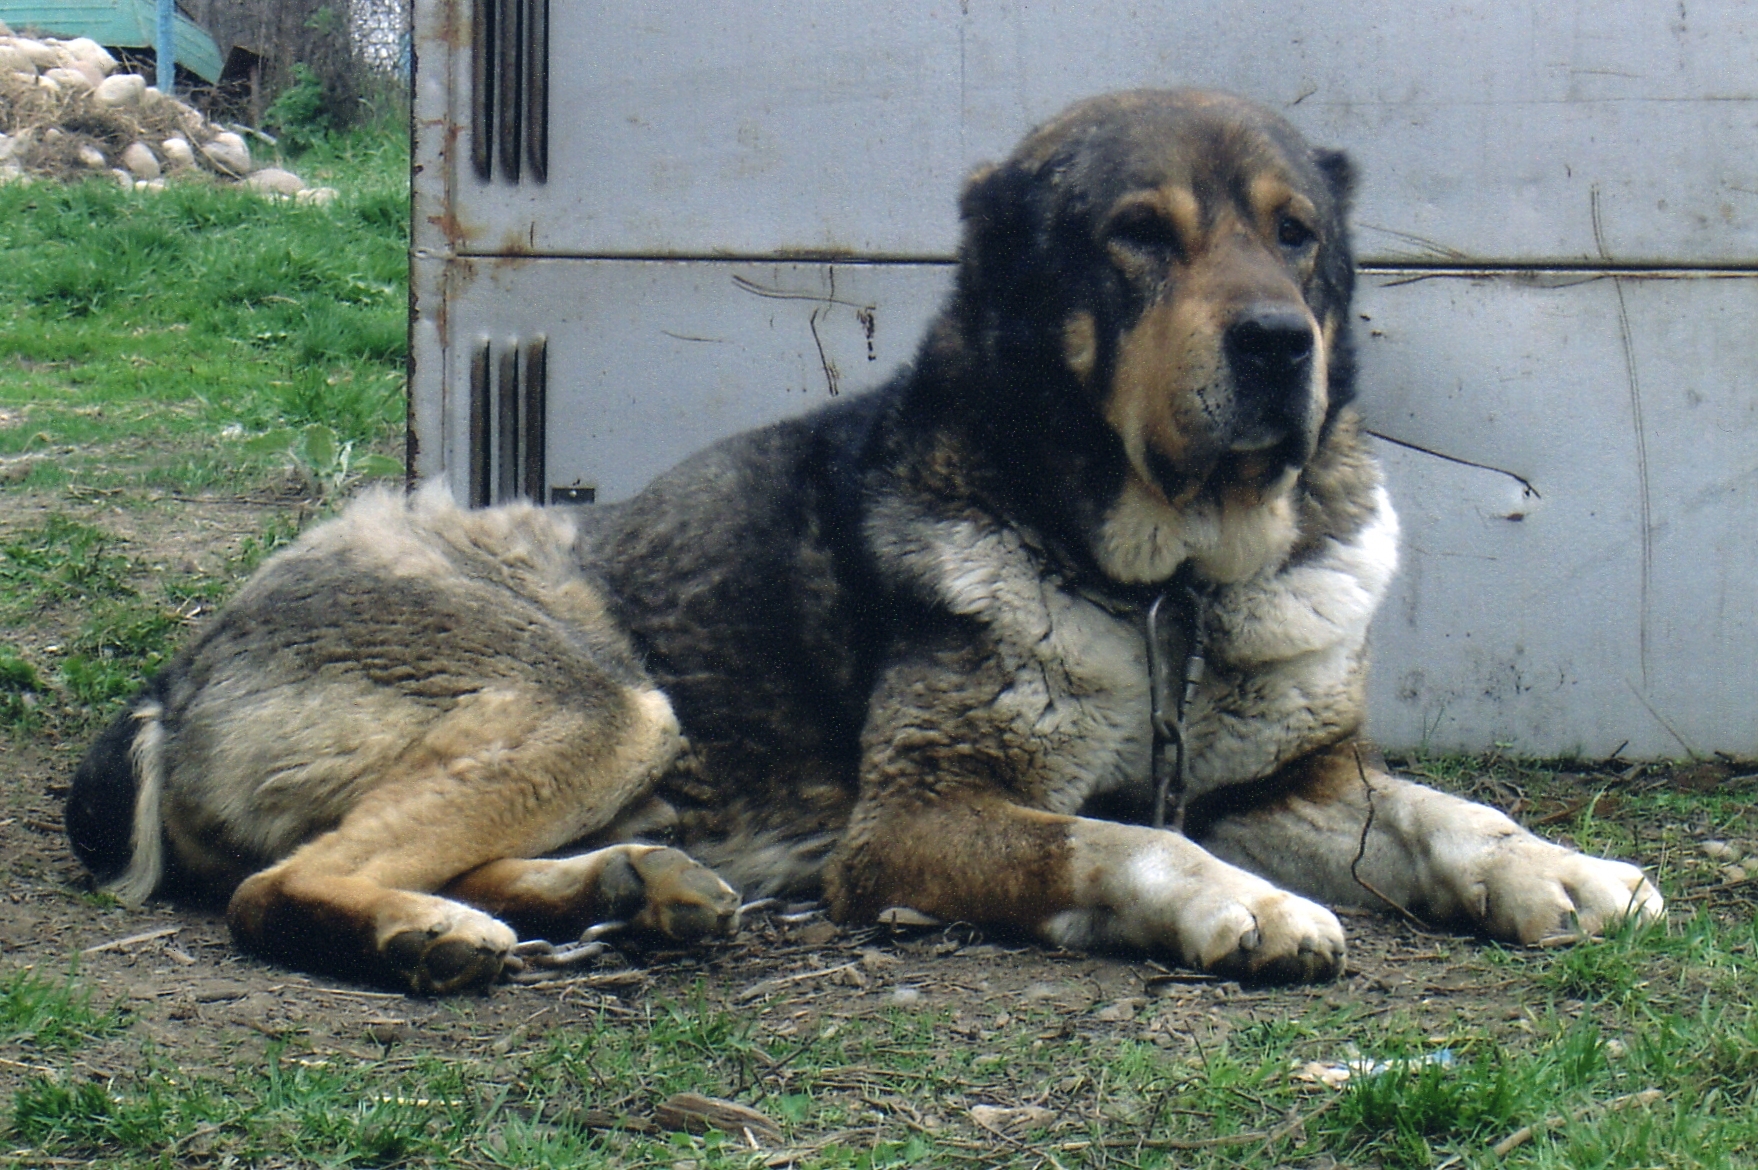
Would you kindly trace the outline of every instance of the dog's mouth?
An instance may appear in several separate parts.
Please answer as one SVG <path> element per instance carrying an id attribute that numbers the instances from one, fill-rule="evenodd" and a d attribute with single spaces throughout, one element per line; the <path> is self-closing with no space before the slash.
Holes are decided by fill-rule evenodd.
<path id="1" fill-rule="evenodd" d="M 1304 444 L 1294 436 L 1284 435 L 1266 443 L 1249 447 L 1235 446 L 1220 457 L 1208 479 L 1209 484 L 1218 494 L 1241 488 L 1252 491 L 1263 490 L 1280 480 L 1289 469 L 1300 466 L 1304 460 Z"/>
<path id="2" fill-rule="evenodd" d="M 1242 456 L 1268 451 L 1286 442 L 1289 436 L 1286 429 L 1266 429 L 1235 437 L 1228 447 L 1226 452 L 1231 456 Z"/>
<path id="3" fill-rule="evenodd" d="M 1202 496 L 1217 497 L 1240 491 L 1251 493 L 1266 492 L 1283 481 L 1289 470 L 1302 466 L 1310 455 L 1309 444 L 1303 434 L 1287 431 L 1252 435 L 1223 449 L 1201 468 L 1182 467 L 1150 445 L 1143 457 L 1151 484 L 1170 507 L 1179 508 Z"/>

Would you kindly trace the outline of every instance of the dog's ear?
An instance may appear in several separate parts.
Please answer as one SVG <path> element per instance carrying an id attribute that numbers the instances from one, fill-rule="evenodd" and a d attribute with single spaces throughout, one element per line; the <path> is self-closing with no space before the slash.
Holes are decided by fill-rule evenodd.
<path id="1" fill-rule="evenodd" d="M 985 163 L 974 168 L 964 183 L 959 202 L 967 260 L 993 259 L 1003 250 L 1018 247 L 1027 233 L 1027 206 L 1031 178 L 1017 165 Z"/>
<path id="2" fill-rule="evenodd" d="M 1355 165 L 1346 153 L 1335 149 L 1313 149 L 1312 160 L 1317 168 L 1326 179 L 1339 211 L 1347 212 L 1352 202 L 1357 176 Z"/>
<path id="3" fill-rule="evenodd" d="M 991 162 L 982 162 L 975 166 L 966 177 L 960 192 L 959 207 L 961 220 L 967 221 L 982 214 L 986 200 L 983 190 L 999 170 L 998 164 Z"/>

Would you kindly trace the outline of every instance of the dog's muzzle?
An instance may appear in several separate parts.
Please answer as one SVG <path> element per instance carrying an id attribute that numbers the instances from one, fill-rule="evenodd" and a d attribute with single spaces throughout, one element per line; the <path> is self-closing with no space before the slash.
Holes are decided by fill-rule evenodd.
<path id="1" fill-rule="evenodd" d="M 1264 304 L 1245 308 L 1226 330 L 1222 343 L 1234 385 L 1234 427 L 1228 446 L 1235 453 L 1265 450 L 1306 430 L 1312 405 L 1312 366 L 1316 341 L 1310 319 L 1302 312 L 1281 304 Z"/>

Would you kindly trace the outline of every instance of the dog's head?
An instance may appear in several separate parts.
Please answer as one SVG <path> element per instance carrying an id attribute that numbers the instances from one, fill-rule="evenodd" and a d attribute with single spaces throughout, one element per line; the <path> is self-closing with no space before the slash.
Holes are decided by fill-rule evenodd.
<path id="1" fill-rule="evenodd" d="M 1347 316 L 1354 275 L 1344 219 L 1353 176 L 1345 155 L 1310 147 L 1289 123 L 1262 107 L 1225 95 L 1195 91 L 1135 91 L 1083 101 L 1032 133 L 1005 163 L 976 171 L 960 205 L 966 228 L 956 312 L 962 349 L 993 375 L 1005 398 L 984 408 L 1017 416 L 990 422 L 1064 483 L 1045 487 L 1078 496 L 1086 542 L 1107 574 L 1132 583 L 1164 579 L 1187 558 L 1216 580 L 1236 580 L 1260 568 L 1295 539 L 1289 493 L 1351 389 Z"/>

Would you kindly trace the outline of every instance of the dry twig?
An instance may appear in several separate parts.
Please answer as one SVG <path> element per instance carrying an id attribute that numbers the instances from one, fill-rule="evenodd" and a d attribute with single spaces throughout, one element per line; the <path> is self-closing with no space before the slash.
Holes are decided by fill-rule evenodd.
<path id="1" fill-rule="evenodd" d="M 1504 1157 L 1513 1150 L 1530 1141 L 1542 1131 L 1559 1127 L 1567 1120 L 1579 1121 L 1597 1110 L 1605 1112 L 1616 1112 L 1632 1107 L 1649 1105 L 1663 1098 L 1665 1094 L 1657 1088 L 1650 1088 L 1639 1092 L 1611 1099 L 1599 1106 L 1591 1106 L 1571 1112 L 1566 1120 L 1563 1116 L 1551 1117 L 1537 1123 L 1523 1127 L 1492 1146 L 1492 1153 L 1499 1157 Z"/>
<path id="2" fill-rule="evenodd" d="M 80 954 L 84 956 L 115 950 L 125 949 L 131 946 L 176 934 L 181 930 L 181 926 L 171 926 L 114 940 L 83 949 Z"/>

